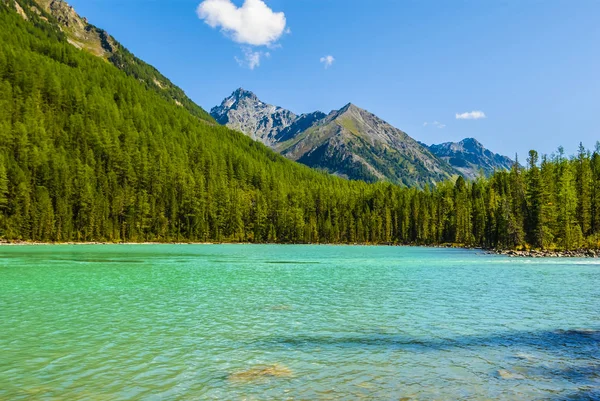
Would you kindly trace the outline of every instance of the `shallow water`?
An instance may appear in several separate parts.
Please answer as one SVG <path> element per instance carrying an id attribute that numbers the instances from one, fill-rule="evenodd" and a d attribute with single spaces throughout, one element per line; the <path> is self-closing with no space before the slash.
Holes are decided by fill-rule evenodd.
<path id="1" fill-rule="evenodd" d="M 177 399 L 283 399 L 530 400 L 600 399 L 600 262 L 596 260 L 514 259 L 462 250 L 390 247 L 202 245 L 127 245 L 119 246 L 33 246 L 0 248 L 0 400 L 39 399 L 50 400 Z"/>

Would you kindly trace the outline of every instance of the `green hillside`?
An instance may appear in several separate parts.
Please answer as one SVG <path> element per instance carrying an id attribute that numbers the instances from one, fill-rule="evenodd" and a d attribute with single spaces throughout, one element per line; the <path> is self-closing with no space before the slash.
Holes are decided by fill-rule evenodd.
<path id="1" fill-rule="evenodd" d="M 527 245 L 564 248 L 597 247 L 600 230 L 600 155 L 582 150 L 577 158 L 568 159 L 560 155 L 543 161 L 540 168 L 534 156 L 527 170 L 516 165 L 511 172 L 498 172 L 487 180 L 446 182 L 421 190 L 384 183 L 370 184 L 325 175 L 288 160 L 238 132 L 202 120 L 131 75 L 100 58 L 71 45 L 51 20 L 22 18 L 12 2 L 0 1 L 0 238 L 11 241 L 186 241 L 368 243 L 438 244 L 445 243 L 511 248 Z"/>
<path id="2" fill-rule="evenodd" d="M 0 0 L 10 5 L 14 9 L 25 19 L 38 26 L 53 27 L 61 40 L 81 49 L 114 65 L 136 79 L 146 87 L 154 91 L 164 98 L 184 108 L 200 119 L 214 123 L 214 119 L 203 109 L 186 96 L 183 90 L 175 85 L 155 68 L 136 57 L 104 30 L 89 23 L 86 18 L 79 16 L 71 6 L 63 0 L 4 0 Z"/>

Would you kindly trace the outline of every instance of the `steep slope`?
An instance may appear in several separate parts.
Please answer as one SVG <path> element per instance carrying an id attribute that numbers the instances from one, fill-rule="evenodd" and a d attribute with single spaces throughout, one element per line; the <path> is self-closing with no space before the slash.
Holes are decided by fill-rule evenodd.
<path id="1" fill-rule="evenodd" d="M 215 122 L 208 113 L 186 96 L 183 90 L 175 85 L 152 66 L 137 58 L 105 31 L 89 23 L 87 19 L 82 17 L 67 3 L 63 0 L 1 0 L 7 4 L 15 8 L 23 18 L 34 23 L 47 23 L 57 27 L 70 44 L 110 63 L 137 79 L 147 87 L 167 99 L 184 108 L 200 119 L 210 122 Z"/>
<path id="2" fill-rule="evenodd" d="M 453 175 L 455 171 L 406 134 L 388 124 L 374 115 L 351 104 L 328 115 L 320 112 L 309 113 L 298 116 L 288 110 L 262 102 L 254 93 L 239 88 L 219 106 L 212 109 L 210 114 L 220 123 L 243 132 L 293 160 L 343 177 L 371 182 L 383 180 L 410 186 L 420 186 L 442 180 Z"/>
<path id="3" fill-rule="evenodd" d="M 318 121 L 299 135 L 277 145 L 275 149 L 287 157 L 313 167 L 321 169 L 340 176 L 368 181 L 385 180 L 410 186 L 421 186 L 451 177 L 453 172 L 449 166 L 439 160 L 426 149 L 405 133 L 395 128 L 371 113 L 352 104 L 348 104 L 340 110 L 333 112 L 325 118 Z"/>
<path id="4" fill-rule="evenodd" d="M 474 179 L 482 173 L 488 176 L 497 170 L 509 170 L 514 163 L 510 158 L 494 153 L 487 149 L 479 142 L 473 138 L 468 138 L 456 143 L 450 142 L 429 146 L 429 150 L 438 157 L 446 161 L 466 178 Z"/>
<path id="5" fill-rule="evenodd" d="M 22 18 L 14 5 L 0 1 L 0 160 L 0 238 L 12 240 L 65 241 L 176 241 L 180 240 L 293 241 L 303 229 L 293 227 L 300 205 L 309 205 L 308 190 L 336 191 L 348 187 L 349 183 L 315 171 L 286 159 L 240 133 L 215 124 L 207 124 L 109 63 L 73 47 L 51 22 Z M 315 214 L 314 221 L 324 218 Z"/>

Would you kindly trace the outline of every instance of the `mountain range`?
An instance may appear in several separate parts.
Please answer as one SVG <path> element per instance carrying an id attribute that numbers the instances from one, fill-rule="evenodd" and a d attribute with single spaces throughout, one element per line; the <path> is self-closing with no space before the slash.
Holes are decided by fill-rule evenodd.
<path id="1" fill-rule="evenodd" d="M 221 125 L 153 68 L 116 45 L 116 41 L 81 18 L 63 1 L 0 0 L 0 241 L 69 242 L 194 242 L 416 244 L 421 245 L 454 244 L 492 248 L 535 248 L 566 249 L 597 248 L 600 168 L 600 155 L 582 149 L 577 157 L 547 160 L 540 168 L 533 165 L 510 174 L 501 172 L 473 183 L 458 177 L 422 191 L 405 185 L 421 186 L 448 176 L 503 168 L 509 161 L 488 151 L 473 139 L 427 147 L 369 112 L 351 104 L 327 114 L 316 112 L 302 116 L 265 103 L 247 91 L 239 90 L 220 108 L 211 110 L 220 123 L 238 126 L 237 131 Z M 290 158 L 338 175 L 384 181 L 371 184 L 340 178 L 289 160 Z M 530 160 L 535 164 L 535 151 Z"/>
<path id="2" fill-rule="evenodd" d="M 241 89 L 236 90 L 209 114 L 185 95 L 184 91 L 172 83 L 156 69 L 136 57 L 104 30 L 92 25 L 63 0 L 24 0 L 20 2 L 13 1 L 15 9 L 24 19 L 35 23 L 53 21 L 71 45 L 104 60 L 136 79 L 149 90 L 185 109 L 201 121 L 210 124 L 218 123 L 242 132 L 288 158 L 314 168 L 342 177 L 370 182 L 387 181 L 407 186 L 422 186 L 440 181 L 459 175 L 472 179 L 483 173 L 490 175 L 494 170 L 508 168 L 513 164 L 510 159 L 487 150 L 475 139 L 466 139 L 457 143 L 447 143 L 428 146 L 417 141 L 373 114 L 350 103 L 340 109 L 326 114 L 319 111 L 298 115 L 286 109 L 263 102 L 254 93 Z"/>
<path id="3" fill-rule="evenodd" d="M 318 111 L 311 113 L 298 115 L 286 109 L 263 102 L 254 93 L 240 88 L 235 91 L 218 106 L 211 109 L 211 115 L 218 123 L 242 132 L 288 158 L 342 177 L 370 182 L 379 181 L 388 181 L 408 186 L 422 186 L 460 175 L 471 180 L 482 173 L 489 175 L 495 170 L 511 168 L 512 162 L 509 158 L 491 152 L 473 138 L 468 138 L 456 143 L 446 143 L 428 146 L 417 141 L 375 115 L 350 103 L 327 114 Z"/>

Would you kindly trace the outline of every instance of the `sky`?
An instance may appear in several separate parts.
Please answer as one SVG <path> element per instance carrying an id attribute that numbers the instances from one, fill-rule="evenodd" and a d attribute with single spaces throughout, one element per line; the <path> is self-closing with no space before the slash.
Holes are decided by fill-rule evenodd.
<path id="1" fill-rule="evenodd" d="M 262 100 L 300 113 L 338 109 L 350 102 L 375 114 L 420 141 L 430 144 L 475 137 L 492 151 L 525 160 L 530 149 L 550 155 L 561 145 L 569 155 L 575 153 L 580 142 L 592 150 L 600 135 L 600 0 L 184 0 L 69 0 L 77 12 L 108 32 L 137 56 L 156 67 L 207 111 L 239 87 L 252 91 Z"/>

